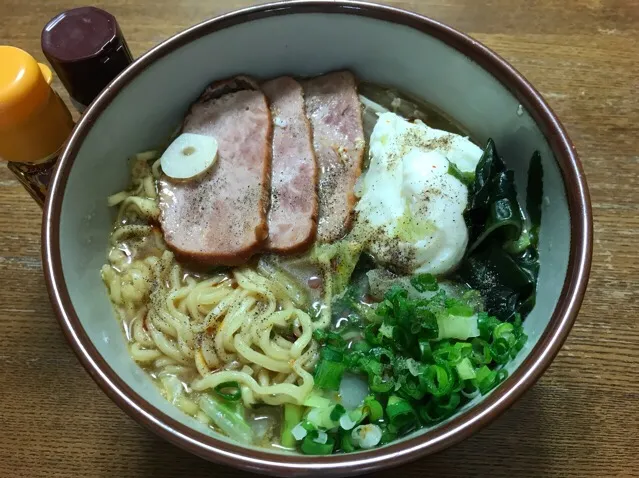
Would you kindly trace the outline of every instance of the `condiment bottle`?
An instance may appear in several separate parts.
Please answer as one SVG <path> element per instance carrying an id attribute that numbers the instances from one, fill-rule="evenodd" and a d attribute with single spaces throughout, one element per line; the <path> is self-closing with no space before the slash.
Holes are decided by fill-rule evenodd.
<path id="1" fill-rule="evenodd" d="M 43 205 L 48 184 L 56 160 L 74 125 L 71 114 L 65 104 L 51 87 L 52 72 L 46 65 L 39 63 L 30 55 L 24 51 L 10 46 L 0 46 L 0 158 L 9 162 L 8 167 L 38 203 Z"/>
<path id="2" fill-rule="evenodd" d="M 81 7 L 62 12 L 55 17 L 42 29 L 41 44 L 43 52 L 70 95 L 75 107 L 82 112 L 113 79 L 133 61 L 131 53 L 115 18 L 106 11 L 93 7 Z"/>

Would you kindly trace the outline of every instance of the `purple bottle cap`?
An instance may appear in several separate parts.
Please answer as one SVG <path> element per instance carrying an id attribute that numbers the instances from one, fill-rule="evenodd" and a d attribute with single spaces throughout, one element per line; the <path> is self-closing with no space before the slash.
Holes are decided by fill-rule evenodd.
<path id="1" fill-rule="evenodd" d="M 93 7 L 80 7 L 60 13 L 47 24 L 42 31 L 41 42 L 43 52 L 69 93 L 77 108 L 81 111 L 88 106 L 103 89 L 124 69 L 134 60 L 115 18 L 106 11 Z"/>

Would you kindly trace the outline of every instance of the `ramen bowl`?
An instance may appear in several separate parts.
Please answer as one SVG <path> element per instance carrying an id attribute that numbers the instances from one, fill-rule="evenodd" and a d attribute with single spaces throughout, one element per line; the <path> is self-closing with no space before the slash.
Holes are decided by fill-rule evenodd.
<path id="1" fill-rule="evenodd" d="M 499 56 L 464 34 L 426 17 L 389 7 L 356 2 L 324 1 L 293 1 L 250 8 L 211 19 L 174 36 L 139 58 L 104 90 L 79 121 L 62 154 L 48 193 L 42 230 L 44 267 L 50 297 L 63 331 L 83 365 L 108 396 L 137 421 L 175 445 L 211 461 L 258 472 L 285 476 L 324 475 L 347 476 L 397 465 L 442 450 L 476 432 L 511 406 L 546 370 L 564 342 L 577 315 L 586 288 L 591 261 L 592 219 L 586 181 L 577 154 L 559 121 L 535 89 Z M 212 80 L 242 73 L 266 79 L 281 74 L 308 76 L 347 67 L 364 80 L 391 86 L 422 99 L 455 120 L 481 145 L 492 136 L 515 175 L 519 190 L 524 192 L 531 151 L 538 150 L 542 155 L 544 196 L 539 243 L 540 269 L 536 306 L 524 323 L 529 343 L 508 367 L 509 377 L 490 394 L 477 398 L 449 420 L 377 449 L 333 456 L 309 456 L 241 446 L 213 432 L 166 401 L 145 372 L 132 361 L 99 272 L 105 258 L 114 215 L 105 202 L 109 195 L 128 186 L 127 158 L 163 142 L 176 128 L 191 103 Z"/>

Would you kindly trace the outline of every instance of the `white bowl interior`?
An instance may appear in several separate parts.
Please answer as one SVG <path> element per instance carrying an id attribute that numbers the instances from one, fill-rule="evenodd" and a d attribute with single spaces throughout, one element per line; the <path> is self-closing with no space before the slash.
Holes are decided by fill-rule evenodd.
<path id="1" fill-rule="evenodd" d="M 528 162 L 533 150 L 538 149 L 543 157 L 545 198 L 540 240 L 541 269 L 539 279 L 537 305 L 524 324 L 530 339 L 526 348 L 508 368 L 515 369 L 525 358 L 544 330 L 558 300 L 567 269 L 570 239 L 570 218 L 561 175 L 547 142 L 529 114 L 521 109 L 517 100 L 504 86 L 467 57 L 440 41 L 411 28 L 360 16 L 316 13 L 283 15 L 252 21 L 209 34 L 168 54 L 142 72 L 120 92 L 97 120 L 83 142 L 68 179 L 62 207 L 60 237 L 63 271 L 73 305 L 87 333 L 103 357 L 121 378 L 147 401 L 174 419 L 201 430 L 205 428 L 166 402 L 145 374 L 130 358 L 99 272 L 106 259 L 107 241 L 114 215 L 106 206 L 107 196 L 126 187 L 129 181 L 127 157 L 161 143 L 176 128 L 190 104 L 210 81 L 241 73 L 267 78 L 281 74 L 312 75 L 348 67 L 362 79 L 392 86 L 422 98 L 457 120 L 481 143 L 492 136 L 510 168 L 515 169 L 519 193 L 524 192 Z"/>

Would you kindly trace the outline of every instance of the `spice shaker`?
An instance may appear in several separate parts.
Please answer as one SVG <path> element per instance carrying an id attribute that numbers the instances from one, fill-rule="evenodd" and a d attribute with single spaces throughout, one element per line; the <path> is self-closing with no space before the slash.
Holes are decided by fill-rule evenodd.
<path id="1" fill-rule="evenodd" d="M 0 125 L 0 159 L 8 161 L 8 167 L 37 202 L 43 205 L 48 184 L 56 160 L 74 125 L 71 114 L 65 104 L 51 87 L 52 72 L 46 65 L 39 63 L 27 52 L 11 46 L 0 46 Z"/>
<path id="2" fill-rule="evenodd" d="M 68 92 L 75 107 L 82 112 L 113 79 L 133 61 L 132 56 L 115 17 L 109 13 L 96 7 L 87 6 L 73 9 L 60 13 L 48 22 L 42 31 L 41 44 L 43 52 Z"/>

